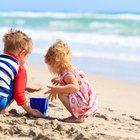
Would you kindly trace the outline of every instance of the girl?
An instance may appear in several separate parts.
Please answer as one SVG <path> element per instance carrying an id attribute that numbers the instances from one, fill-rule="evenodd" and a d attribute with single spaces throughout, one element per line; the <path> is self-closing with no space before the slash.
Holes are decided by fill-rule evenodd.
<path id="1" fill-rule="evenodd" d="M 49 90 L 44 94 L 49 94 L 49 98 L 52 101 L 58 96 L 61 101 L 66 108 L 71 114 L 72 116 L 69 117 L 63 120 L 66 122 L 77 123 L 83 122 L 86 116 L 87 117 L 93 115 L 97 109 L 97 105 L 98 103 L 96 95 L 93 88 L 89 82 L 86 76 L 83 72 L 72 66 L 71 62 L 71 58 L 72 54 L 70 49 L 66 43 L 60 40 L 58 40 L 49 48 L 45 56 L 45 62 L 53 73 L 58 75 L 58 77 L 52 79 L 51 81 L 53 84 L 52 86 L 48 86 Z"/>

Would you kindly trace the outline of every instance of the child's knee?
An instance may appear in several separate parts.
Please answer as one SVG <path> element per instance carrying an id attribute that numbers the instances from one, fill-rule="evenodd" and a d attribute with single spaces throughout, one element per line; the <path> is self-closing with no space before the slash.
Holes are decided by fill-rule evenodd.
<path id="1" fill-rule="evenodd" d="M 63 98 L 63 94 L 58 94 L 58 98 L 61 100 Z"/>
<path id="2" fill-rule="evenodd" d="M 65 99 L 63 98 L 68 98 L 69 96 L 69 94 L 58 94 L 58 98 L 61 100 Z"/>

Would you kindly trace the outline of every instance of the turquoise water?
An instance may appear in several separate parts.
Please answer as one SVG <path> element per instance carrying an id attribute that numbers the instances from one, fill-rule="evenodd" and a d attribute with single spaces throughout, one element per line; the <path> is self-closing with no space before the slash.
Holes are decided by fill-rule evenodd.
<path id="1" fill-rule="evenodd" d="M 140 14 L 124 13 L 113 13 L 115 14 L 107 13 L 97 13 L 76 12 L 78 13 L 70 12 L 20 12 L 0 12 L 0 27 L 20 27 L 41 29 L 49 31 L 60 31 L 77 32 L 81 32 L 98 33 L 107 34 L 126 35 L 139 36 L 140 34 L 140 27 L 139 29 L 140 21 Z"/>
<path id="2" fill-rule="evenodd" d="M 104 13 L 82 12 L 36 12 L 28 11 L 30 12 L 14 11 L 9 12 L 0 12 L 0 36 L 1 38 L 6 31 L 11 28 L 21 29 L 22 30 L 32 37 L 34 44 L 35 48 L 32 56 L 30 57 L 29 62 L 41 63 L 44 64 L 43 57 L 47 48 L 57 39 L 62 39 L 66 41 L 72 49 L 73 55 L 73 64 L 83 69 L 88 72 L 101 75 L 116 77 L 120 79 L 123 79 L 138 83 L 140 83 L 140 28 L 140 14 L 136 13 Z M 0 44 L 2 51 L 2 40 Z M 39 57 L 36 59 L 37 55 Z"/>

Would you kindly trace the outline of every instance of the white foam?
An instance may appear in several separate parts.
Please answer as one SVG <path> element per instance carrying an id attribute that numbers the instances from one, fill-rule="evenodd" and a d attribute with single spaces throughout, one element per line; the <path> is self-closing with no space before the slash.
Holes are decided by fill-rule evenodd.
<path id="1" fill-rule="evenodd" d="M 96 34 L 88 33 L 80 33 L 60 32 L 50 32 L 44 29 L 45 30 L 42 30 L 24 29 L 24 32 L 31 36 L 33 40 L 34 43 L 36 40 L 38 44 L 36 46 L 33 53 L 44 54 L 46 51 L 47 47 L 57 39 L 62 39 L 68 43 L 69 44 L 71 44 L 71 49 L 72 47 L 74 56 L 80 56 L 90 58 L 110 59 L 112 60 L 127 61 L 140 62 L 140 54 L 137 53 L 140 52 L 140 41 L 139 36 L 129 36 L 109 35 Z M 6 26 L 5 28 L 0 28 L 0 36 L 2 37 L 3 35 L 7 30 Z M 42 41 L 45 44 L 41 44 Z M 73 48 L 73 45 L 77 45 L 75 46 Z"/>
<path id="2" fill-rule="evenodd" d="M 123 13 L 109 14 L 108 12 L 108 14 L 89 12 L 39 12 L 25 11 L 27 12 L 22 11 L 18 11 L 2 12 L 1 10 L 0 15 L 2 17 L 25 17 L 36 18 L 43 17 L 60 18 L 88 18 L 105 19 L 120 19 L 125 20 L 123 19 L 134 20 L 140 20 L 140 15 L 136 14 L 128 13 Z"/>
<path id="3" fill-rule="evenodd" d="M 10 12 L 0 12 L 0 16 L 3 17 L 24 17 L 37 18 L 44 17 L 59 18 L 80 18 L 84 16 L 85 14 L 85 16 L 89 14 L 77 13 L 71 12 L 67 13 L 69 12 L 33 12 L 29 11 L 25 12 L 21 11 L 16 12 L 18 11 L 12 11 Z"/>
<path id="4" fill-rule="evenodd" d="M 101 34 L 85 33 L 63 32 L 55 31 L 50 32 L 44 29 L 45 30 L 32 30 L 28 29 L 30 30 L 24 30 L 28 33 L 35 39 L 40 40 L 53 41 L 57 39 L 62 39 L 68 42 L 75 43 L 85 44 L 90 45 L 98 45 L 99 47 L 103 45 L 107 47 L 114 46 L 130 48 L 140 48 L 140 41 L 139 36 L 130 36 L 112 35 Z"/>
<path id="5" fill-rule="evenodd" d="M 73 55 L 79 57 L 93 58 L 102 59 L 115 60 L 120 61 L 135 62 L 140 62 L 140 56 L 135 54 L 120 53 L 111 53 L 97 52 L 74 52 Z"/>
<path id="6" fill-rule="evenodd" d="M 125 53 L 119 52 L 121 53 L 112 52 L 114 53 L 106 52 L 99 52 L 91 51 L 87 50 L 87 51 L 80 49 L 82 50 L 72 50 L 72 52 L 73 56 L 78 57 L 83 57 L 92 59 L 93 58 L 101 59 L 106 60 L 104 59 L 109 60 L 123 61 L 130 62 L 139 62 L 140 64 L 140 56 L 137 54 Z M 47 48 L 42 49 L 38 48 L 35 48 L 33 52 L 34 53 L 44 55 L 46 52 Z"/>

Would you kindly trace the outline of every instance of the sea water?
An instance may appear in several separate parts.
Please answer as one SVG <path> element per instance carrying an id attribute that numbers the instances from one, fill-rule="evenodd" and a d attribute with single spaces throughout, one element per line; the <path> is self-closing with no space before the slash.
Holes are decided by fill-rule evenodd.
<path id="1" fill-rule="evenodd" d="M 84 12 L 56 12 L 46 11 L 40 12 L 26 11 L 0 11 L 0 39 L 1 37 L 0 46 L 0 50 L 3 51 L 2 37 L 5 32 L 11 28 L 23 30 L 26 33 L 33 39 L 34 47 L 33 53 L 29 58 L 28 63 L 36 63 L 45 65 L 44 60 L 44 56 L 48 48 L 52 43 L 58 39 L 61 39 L 67 42 L 72 50 L 72 56 L 73 54 L 72 62 L 74 66 L 78 67 L 86 72 L 106 76 L 110 76 L 115 78 L 122 79 L 137 83 L 140 83 L 140 13 L 106 13 Z"/>

